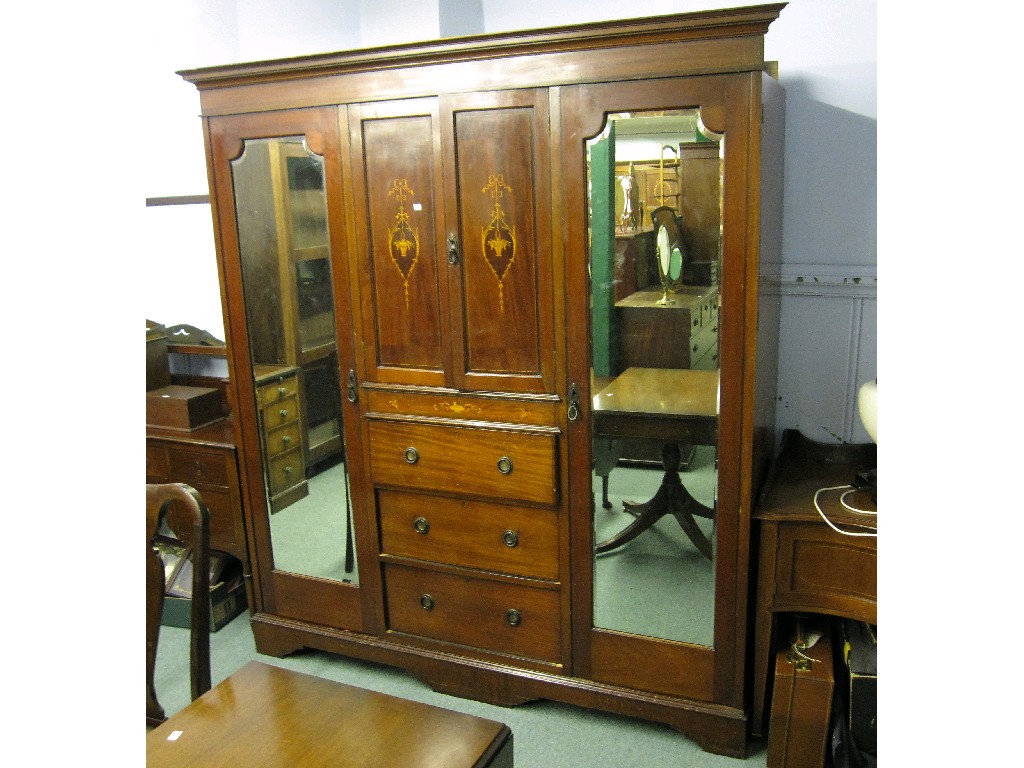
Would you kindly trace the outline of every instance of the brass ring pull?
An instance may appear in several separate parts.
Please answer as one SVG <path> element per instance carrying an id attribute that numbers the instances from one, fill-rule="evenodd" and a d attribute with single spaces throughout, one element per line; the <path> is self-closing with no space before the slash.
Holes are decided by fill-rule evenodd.
<path id="1" fill-rule="evenodd" d="M 505 615 L 507 622 L 514 627 L 519 626 L 522 622 L 522 615 L 517 609 L 508 609 Z"/>
<path id="2" fill-rule="evenodd" d="M 430 529 L 429 521 L 424 517 L 417 517 L 413 523 L 413 527 L 416 532 L 420 534 L 427 534 Z"/>
<path id="3" fill-rule="evenodd" d="M 516 532 L 512 530 L 506 530 L 502 536 L 502 540 L 507 547 L 512 548 L 516 547 L 519 542 L 518 536 Z"/>
<path id="4" fill-rule="evenodd" d="M 420 597 L 419 602 L 420 606 L 425 610 L 432 610 L 434 606 L 434 601 L 432 597 L 428 594 L 424 594 Z"/>
<path id="5" fill-rule="evenodd" d="M 504 475 L 510 474 L 513 470 L 513 463 L 508 457 L 504 456 L 497 461 L 497 468 L 499 472 Z"/>
<path id="6" fill-rule="evenodd" d="M 413 447 L 409 447 L 405 450 L 404 455 L 405 461 L 410 464 L 416 464 L 419 459 L 419 455 L 417 450 Z"/>

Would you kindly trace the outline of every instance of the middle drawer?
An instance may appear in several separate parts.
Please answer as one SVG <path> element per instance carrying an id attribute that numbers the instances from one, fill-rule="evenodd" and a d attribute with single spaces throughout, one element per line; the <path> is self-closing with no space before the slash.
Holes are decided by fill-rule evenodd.
<path id="1" fill-rule="evenodd" d="M 471 500 L 461 500 L 381 490 L 378 494 L 382 550 L 386 554 L 552 580 L 558 577 L 558 534 L 556 513 L 550 509 L 522 507 Z"/>
<path id="2" fill-rule="evenodd" d="M 556 473 L 556 439 L 555 434 L 410 422 L 374 421 L 369 424 L 370 462 L 374 485 L 496 498 L 506 501 L 536 502 L 551 505 L 557 503 Z"/>

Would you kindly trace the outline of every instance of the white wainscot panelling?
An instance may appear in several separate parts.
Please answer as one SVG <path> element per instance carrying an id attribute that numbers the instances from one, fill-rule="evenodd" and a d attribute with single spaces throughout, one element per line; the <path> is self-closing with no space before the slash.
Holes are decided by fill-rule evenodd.
<path id="1" fill-rule="evenodd" d="M 875 266 L 785 265 L 778 286 L 781 297 L 780 348 L 776 418 L 777 435 L 787 428 L 797 429 L 807 437 L 818 441 L 863 443 L 871 442 L 857 413 L 856 398 L 860 385 L 877 377 L 877 279 Z"/>

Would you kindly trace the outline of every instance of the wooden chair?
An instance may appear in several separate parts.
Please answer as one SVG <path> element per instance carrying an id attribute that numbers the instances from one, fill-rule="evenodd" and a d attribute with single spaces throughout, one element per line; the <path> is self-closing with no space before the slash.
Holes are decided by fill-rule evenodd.
<path id="1" fill-rule="evenodd" d="M 209 512 L 197 491 L 184 483 L 163 484 L 146 484 L 147 523 L 146 586 L 147 605 L 146 618 L 147 662 L 147 726 L 155 726 L 167 719 L 164 710 L 158 701 L 154 685 L 155 663 L 166 587 L 164 562 L 153 544 L 164 520 L 177 539 L 192 550 L 191 645 L 190 649 L 191 695 L 194 700 L 211 689 L 210 649 L 210 599 L 194 599 L 209 594 Z"/>

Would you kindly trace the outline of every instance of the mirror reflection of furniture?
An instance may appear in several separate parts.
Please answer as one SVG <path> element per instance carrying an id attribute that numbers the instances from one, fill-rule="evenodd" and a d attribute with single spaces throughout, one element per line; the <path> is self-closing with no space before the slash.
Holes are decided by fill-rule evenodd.
<path id="1" fill-rule="evenodd" d="M 662 298 L 656 302 L 660 305 L 667 305 L 676 303 L 674 299 L 669 298 L 669 291 L 675 288 L 682 277 L 684 266 L 684 245 L 678 216 L 674 210 L 668 207 L 660 207 L 651 213 L 655 234 L 655 254 L 659 277 L 663 292 Z"/>
<path id="2" fill-rule="evenodd" d="M 153 542 L 165 523 L 176 537 L 192 551 L 192 590 L 190 632 L 190 666 L 191 694 L 193 701 L 211 688 L 210 658 L 209 541 L 209 512 L 196 489 L 182 483 L 146 484 L 146 530 L 147 536 L 146 571 L 147 723 L 150 727 L 157 726 L 167 718 L 158 700 L 154 682 L 156 657 L 166 589 L 165 566 Z"/>
<path id="3" fill-rule="evenodd" d="M 679 479 L 680 452 L 679 443 L 717 446 L 718 432 L 717 428 L 719 376 L 717 371 L 629 368 L 594 397 L 594 432 L 596 438 L 615 439 L 626 437 L 656 437 L 663 442 L 663 460 L 665 472 L 660 488 L 652 499 L 642 504 L 625 503 L 625 510 L 637 519 L 613 537 L 596 545 L 596 553 L 608 552 L 630 542 L 666 515 L 672 515 L 697 549 L 708 559 L 712 559 L 712 543 L 697 525 L 693 515 L 714 520 L 714 511 L 693 498 Z"/>

